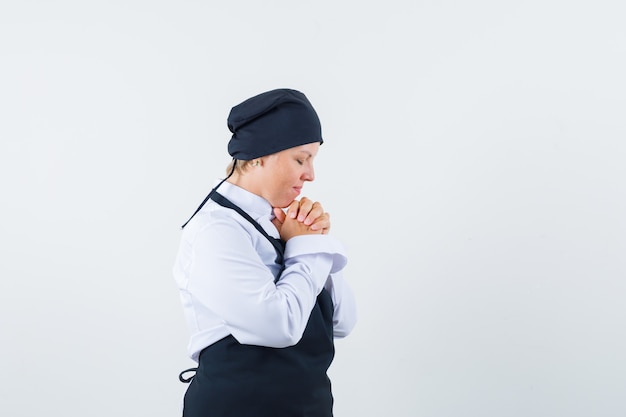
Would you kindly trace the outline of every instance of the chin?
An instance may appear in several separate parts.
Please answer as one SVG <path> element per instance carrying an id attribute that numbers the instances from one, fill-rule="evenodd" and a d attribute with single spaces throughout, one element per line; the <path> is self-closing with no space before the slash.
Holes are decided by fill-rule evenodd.
<path id="1" fill-rule="evenodd" d="M 286 208 L 295 200 L 293 199 L 290 200 L 284 199 L 274 204 L 271 205 L 274 207 L 278 207 L 282 209 Z"/>

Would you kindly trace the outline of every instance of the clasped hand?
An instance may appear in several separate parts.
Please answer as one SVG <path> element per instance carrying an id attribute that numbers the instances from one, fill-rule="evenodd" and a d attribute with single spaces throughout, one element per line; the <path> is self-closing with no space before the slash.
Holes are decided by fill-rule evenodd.
<path id="1" fill-rule="evenodd" d="M 286 213 L 280 208 L 274 208 L 274 212 L 275 218 L 271 221 L 277 228 L 280 234 L 281 239 L 286 241 L 295 236 L 313 234 L 327 234 L 330 229 L 330 215 L 324 211 L 320 203 L 312 201 L 304 196 L 302 199 L 293 201 L 288 207 Z"/>

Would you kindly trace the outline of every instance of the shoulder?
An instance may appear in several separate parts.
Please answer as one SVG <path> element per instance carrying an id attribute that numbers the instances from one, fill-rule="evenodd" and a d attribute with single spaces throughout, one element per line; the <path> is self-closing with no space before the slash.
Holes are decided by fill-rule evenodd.
<path id="1" fill-rule="evenodd" d="M 229 236 L 249 237 L 250 233 L 247 223 L 240 215 L 230 209 L 222 207 L 216 204 L 207 205 L 206 210 L 203 210 L 196 215 L 184 230 L 187 240 L 192 243 L 200 239 L 214 238 L 219 240 Z"/>

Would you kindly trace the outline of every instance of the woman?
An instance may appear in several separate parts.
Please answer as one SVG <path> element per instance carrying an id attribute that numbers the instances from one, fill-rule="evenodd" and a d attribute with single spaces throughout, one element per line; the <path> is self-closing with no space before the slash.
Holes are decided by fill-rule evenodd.
<path id="1" fill-rule="evenodd" d="M 351 332 L 356 320 L 354 296 L 340 273 L 347 262 L 343 246 L 329 234 L 330 218 L 320 204 L 304 197 L 297 199 L 305 182 L 314 180 L 314 160 L 323 141 L 319 119 L 309 100 L 299 90 L 277 89 L 257 95 L 232 108 L 228 118 L 228 126 L 232 134 L 227 150 L 233 159 L 226 178 L 218 183 L 185 225 L 174 271 L 190 332 L 189 355 L 199 364 L 184 397 L 183 417 L 213 416 L 302 416 L 331 417 L 333 400 L 327 370 L 334 357 L 333 338 L 343 337 Z"/>

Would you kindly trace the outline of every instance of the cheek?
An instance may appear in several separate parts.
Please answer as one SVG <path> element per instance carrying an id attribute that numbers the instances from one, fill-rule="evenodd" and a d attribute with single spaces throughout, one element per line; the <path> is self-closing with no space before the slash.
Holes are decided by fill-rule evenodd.
<path id="1" fill-rule="evenodd" d="M 284 168 L 276 172 L 275 179 L 276 184 L 281 184 L 281 186 L 285 186 L 289 184 L 293 185 L 294 180 L 298 181 L 297 180 L 298 176 L 294 169 Z"/>
<path id="2" fill-rule="evenodd" d="M 287 199 L 288 199 L 292 191 L 293 183 L 293 177 L 290 177 L 289 174 L 284 171 L 277 171 L 270 177 L 266 179 L 266 184 L 270 185 L 269 188 L 270 194 L 274 200 L 274 203 L 282 202 Z M 291 202 L 290 200 L 287 204 Z"/>

